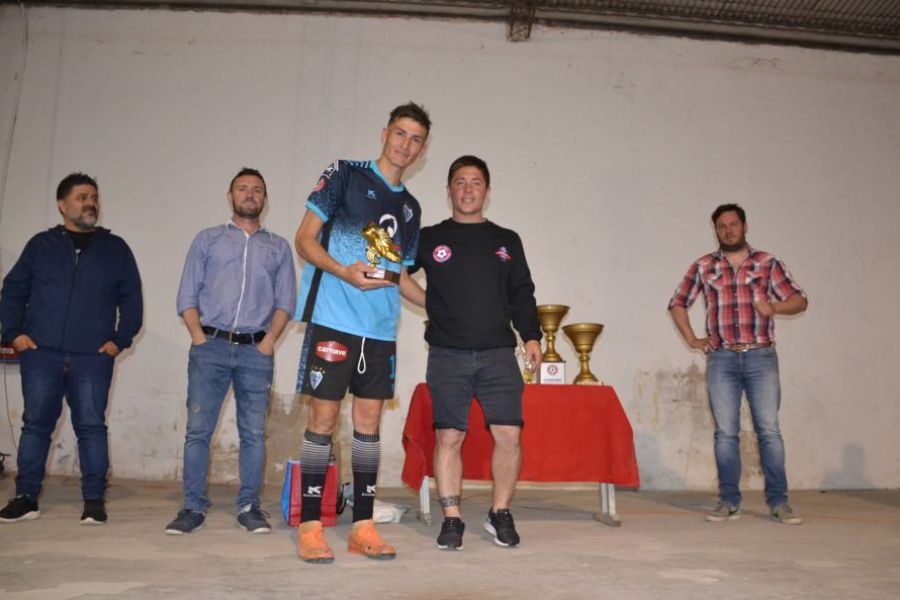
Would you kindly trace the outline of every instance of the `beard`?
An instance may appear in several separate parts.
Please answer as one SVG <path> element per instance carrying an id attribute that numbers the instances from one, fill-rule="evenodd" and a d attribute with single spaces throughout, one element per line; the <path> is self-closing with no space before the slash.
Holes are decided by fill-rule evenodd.
<path id="1" fill-rule="evenodd" d="M 720 240 L 720 249 L 724 252 L 728 253 L 732 253 L 740 251 L 744 249 L 747 245 L 745 237 L 741 236 L 737 242 L 733 244 L 727 244 Z"/>
<path id="2" fill-rule="evenodd" d="M 235 202 L 233 205 L 233 210 L 235 214 L 242 218 L 249 219 L 257 219 L 263 210 L 263 206 L 253 202 L 239 203 Z"/>
<path id="3" fill-rule="evenodd" d="M 81 229 L 85 230 L 89 230 L 95 227 L 99 217 L 98 211 L 94 210 L 89 210 L 82 210 L 76 215 L 70 215 L 70 218 L 75 225 Z"/>

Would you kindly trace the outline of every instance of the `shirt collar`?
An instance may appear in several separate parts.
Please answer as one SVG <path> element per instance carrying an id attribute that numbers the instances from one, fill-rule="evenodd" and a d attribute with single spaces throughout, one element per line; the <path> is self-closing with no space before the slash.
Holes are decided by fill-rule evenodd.
<path id="1" fill-rule="evenodd" d="M 712 255 L 716 260 L 728 260 L 723 250 L 719 247 Z M 748 243 L 748 254 L 747 258 L 752 259 L 759 251 L 750 245 Z"/>
<path id="2" fill-rule="evenodd" d="M 246 234 L 246 232 L 238 226 L 236 224 L 233 219 L 229 219 L 225 224 L 226 228 L 232 227 Z M 264 233 L 268 234 L 271 239 L 272 233 L 264 226 L 261 225 L 259 229 L 254 234 L 260 233 Z"/>
<path id="3" fill-rule="evenodd" d="M 377 161 L 375 160 L 368 161 L 371 169 L 385 184 L 386 186 L 394 192 L 402 192 L 405 190 L 405 186 L 401 181 L 399 185 L 395 186 L 388 180 L 380 170 L 377 165 Z"/>

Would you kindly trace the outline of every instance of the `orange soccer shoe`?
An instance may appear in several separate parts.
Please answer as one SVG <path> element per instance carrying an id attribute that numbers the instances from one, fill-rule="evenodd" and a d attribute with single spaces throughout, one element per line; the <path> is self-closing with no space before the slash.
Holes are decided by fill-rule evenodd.
<path id="1" fill-rule="evenodd" d="M 396 550 L 391 546 L 384 542 L 375 528 L 373 521 L 371 519 L 359 521 L 355 523 L 348 539 L 348 551 L 356 554 L 360 554 L 369 558 L 379 560 L 390 560 L 396 558 Z"/>
<path id="2" fill-rule="evenodd" d="M 300 524 L 298 528 L 298 555 L 305 562 L 319 564 L 330 563 L 334 561 L 334 555 L 333 551 L 327 543 L 325 539 L 321 521 L 309 521 Z"/>

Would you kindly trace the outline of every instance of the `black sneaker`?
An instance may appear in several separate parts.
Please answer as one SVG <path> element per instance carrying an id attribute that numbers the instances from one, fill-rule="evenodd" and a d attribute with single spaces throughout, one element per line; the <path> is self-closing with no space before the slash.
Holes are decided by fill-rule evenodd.
<path id="1" fill-rule="evenodd" d="M 204 513 L 197 511 L 186 509 L 182 509 L 178 514 L 175 520 L 168 524 L 166 528 L 166 533 L 172 535 L 180 535 L 201 529 L 205 518 Z"/>
<path id="2" fill-rule="evenodd" d="M 5 523 L 11 523 L 20 521 L 31 520 L 39 518 L 40 514 L 37 502 L 25 495 L 21 495 L 9 500 L 7 505 L 0 513 L 0 522 Z"/>
<path id="3" fill-rule="evenodd" d="M 105 510 L 105 503 L 103 499 L 92 499 L 84 501 L 84 508 L 80 522 L 83 525 L 104 525 L 107 520 L 107 514 Z"/>
<path id="4" fill-rule="evenodd" d="M 461 518 L 455 517 L 446 517 L 443 521 L 440 534 L 437 538 L 437 548 L 447 550 L 463 550 L 463 537 L 465 525 Z"/>
<path id="5" fill-rule="evenodd" d="M 239 526 L 251 533 L 256 534 L 267 534 L 271 532 L 271 527 L 267 519 L 270 515 L 255 505 L 248 505 L 241 510 L 237 517 L 237 522 Z"/>
<path id="6" fill-rule="evenodd" d="M 487 520 L 484 523 L 484 529 L 494 537 L 494 543 L 500 546 L 507 547 L 514 547 L 518 545 L 520 541 L 520 537 L 516 531 L 512 515 L 508 509 L 501 509 L 495 512 L 493 510 L 489 511 Z"/>

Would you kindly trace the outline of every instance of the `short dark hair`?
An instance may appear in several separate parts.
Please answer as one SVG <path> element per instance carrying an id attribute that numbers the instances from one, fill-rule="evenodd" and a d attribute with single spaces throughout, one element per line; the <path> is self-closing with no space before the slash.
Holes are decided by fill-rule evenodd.
<path id="1" fill-rule="evenodd" d="M 743 208 L 737 204 L 733 203 L 726 204 L 723 204 L 717 207 L 712 214 L 712 222 L 715 224 L 721 215 L 726 212 L 736 212 L 741 222 L 742 223 L 746 223 L 746 214 Z"/>
<path id="2" fill-rule="evenodd" d="M 234 184 L 237 179 L 244 176 L 254 176 L 258 178 L 262 181 L 264 190 L 264 194 L 267 195 L 267 187 L 264 179 L 261 173 L 257 169 L 246 167 L 244 167 L 233 177 L 230 183 L 229 188 L 229 192 L 231 192 Z"/>
<path id="3" fill-rule="evenodd" d="M 486 187 L 490 187 L 490 173 L 487 165 L 485 161 L 473 155 L 465 155 L 456 159 L 451 165 L 448 172 L 447 185 L 450 186 L 454 175 L 460 169 L 466 167 L 474 167 L 480 170 L 484 179 Z"/>
<path id="4" fill-rule="evenodd" d="M 426 133 L 430 132 L 431 122 L 429 115 L 423 107 L 411 101 L 408 103 L 398 106 L 391 111 L 389 118 L 388 125 L 401 118 L 409 118 L 419 123 L 426 129 Z"/>
<path id="5" fill-rule="evenodd" d="M 74 187 L 80 185 L 90 185 L 99 191 L 99 188 L 95 179 L 88 175 L 82 172 L 73 172 L 62 179 L 57 187 L 56 196 L 57 200 L 63 200 L 69 195 Z"/>

